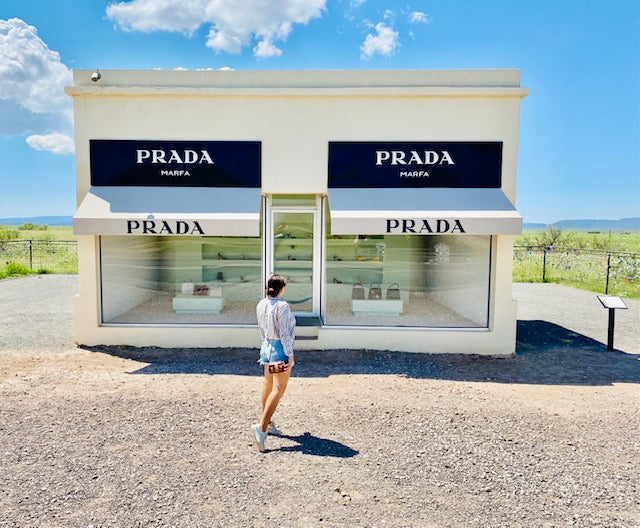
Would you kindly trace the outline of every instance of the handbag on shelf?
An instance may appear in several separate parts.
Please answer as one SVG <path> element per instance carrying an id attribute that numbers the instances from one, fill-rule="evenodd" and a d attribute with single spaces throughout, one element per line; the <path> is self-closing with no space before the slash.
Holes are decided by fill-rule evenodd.
<path id="1" fill-rule="evenodd" d="M 368 299 L 373 300 L 377 300 L 382 299 L 382 290 L 380 284 L 374 283 L 372 283 L 369 289 L 368 298 Z"/>
<path id="2" fill-rule="evenodd" d="M 209 289 L 208 285 L 204 284 L 200 285 L 196 284 L 193 289 L 193 295 L 198 296 L 205 296 L 209 293 Z"/>
<path id="3" fill-rule="evenodd" d="M 352 299 L 357 300 L 361 300 L 365 299 L 365 290 L 362 284 L 360 283 L 356 283 L 353 285 L 352 292 Z"/>
<path id="4" fill-rule="evenodd" d="M 400 298 L 400 288 L 398 283 L 393 283 L 387 288 L 386 299 L 389 300 L 399 300 Z"/>

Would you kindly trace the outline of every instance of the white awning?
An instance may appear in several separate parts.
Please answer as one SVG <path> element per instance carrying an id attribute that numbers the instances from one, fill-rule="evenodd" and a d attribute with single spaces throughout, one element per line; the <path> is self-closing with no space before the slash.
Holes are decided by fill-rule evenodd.
<path id="1" fill-rule="evenodd" d="M 351 234 L 496 234 L 519 234 L 522 230 L 522 217 L 500 189 L 400 188 L 333 188 L 328 191 L 331 225 L 330 229 L 332 235 Z"/>
<path id="2" fill-rule="evenodd" d="M 261 190 L 257 188 L 183 187 L 92 187 L 84 198 L 73 218 L 74 233 L 82 235 L 182 235 L 213 236 L 260 236 L 260 202 Z"/>

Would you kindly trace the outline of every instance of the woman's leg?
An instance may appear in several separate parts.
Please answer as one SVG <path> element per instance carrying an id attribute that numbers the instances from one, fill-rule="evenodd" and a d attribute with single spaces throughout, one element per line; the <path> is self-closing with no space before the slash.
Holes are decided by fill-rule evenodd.
<path id="1" fill-rule="evenodd" d="M 271 374 L 272 380 L 272 388 L 263 403 L 263 411 L 260 423 L 260 427 L 263 432 L 266 431 L 267 427 L 270 422 L 278 404 L 286 389 L 290 375 L 290 369 L 284 372 Z M 266 375 L 265 377 L 265 386 L 266 384 Z M 266 367 L 267 371 L 268 374 L 268 367 Z"/>
<path id="2" fill-rule="evenodd" d="M 264 380 L 261 397 L 262 405 L 262 411 L 264 411 L 266 401 L 268 397 L 272 390 L 273 384 L 273 374 L 269 372 L 268 365 L 264 365 Z"/>

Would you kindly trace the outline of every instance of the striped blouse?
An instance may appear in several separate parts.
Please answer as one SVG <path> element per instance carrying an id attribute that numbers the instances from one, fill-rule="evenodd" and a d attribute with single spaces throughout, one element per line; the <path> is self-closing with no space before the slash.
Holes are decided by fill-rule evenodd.
<path id="1" fill-rule="evenodd" d="M 256 312 L 261 340 L 267 339 L 279 339 L 282 343 L 286 355 L 291 357 L 294 353 L 293 349 L 294 345 L 296 320 L 287 302 L 277 298 L 266 297 L 257 304 Z"/>

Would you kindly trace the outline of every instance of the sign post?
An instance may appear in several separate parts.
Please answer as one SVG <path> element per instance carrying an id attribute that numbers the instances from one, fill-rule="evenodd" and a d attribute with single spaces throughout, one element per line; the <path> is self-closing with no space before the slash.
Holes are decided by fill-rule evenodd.
<path id="1" fill-rule="evenodd" d="M 627 309 L 627 307 L 620 296 L 597 296 L 603 307 L 608 309 L 609 314 L 608 319 L 608 329 L 607 350 L 612 351 L 613 349 L 614 330 L 615 318 L 615 309 Z"/>

